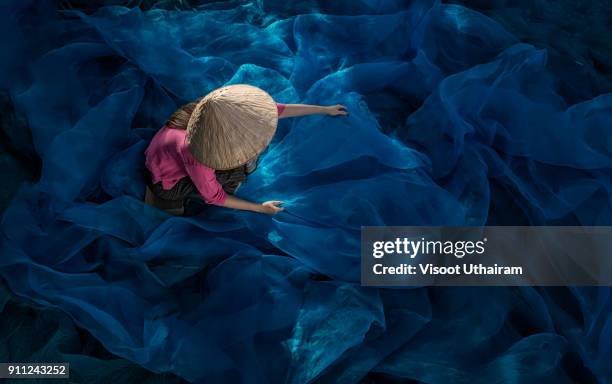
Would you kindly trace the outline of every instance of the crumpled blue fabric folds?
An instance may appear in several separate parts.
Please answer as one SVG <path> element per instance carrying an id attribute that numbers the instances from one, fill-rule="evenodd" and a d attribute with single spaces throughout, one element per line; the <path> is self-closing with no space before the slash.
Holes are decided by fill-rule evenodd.
<path id="1" fill-rule="evenodd" d="M 51 2 L 5 1 L 0 7 L 3 54 L 0 83 L 28 127 L 6 126 L 5 133 L 17 150 L 41 160 L 40 180 L 23 185 L 2 217 L 0 243 L 0 274 L 12 292 L 42 305 L 61 310 L 115 354 L 155 372 L 171 372 L 191 382 L 297 383 L 411 380 L 427 383 L 564 383 L 612 380 L 612 300 L 609 288 L 460 288 L 366 289 L 359 285 L 359 232 L 363 225 L 612 225 L 612 135 L 612 95 L 558 86 L 572 75 L 562 57 L 545 46 L 527 45 L 495 20 L 463 6 L 430 1 L 362 1 L 319 2 L 232 1 L 224 5 L 203 3 L 191 10 L 133 8 L 112 5 L 59 10 Z M 143 150 L 154 133 L 176 107 L 223 84 L 250 83 L 269 91 L 277 101 L 346 105 L 351 115 L 340 118 L 314 116 L 281 121 L 277 135 L 239 195 L 254 200 L 277 199 L 286 201 L 286 210 L 274 217 L 214 208 L 191 218 L 171 217 L 142 203 L 144 184 Z"/>

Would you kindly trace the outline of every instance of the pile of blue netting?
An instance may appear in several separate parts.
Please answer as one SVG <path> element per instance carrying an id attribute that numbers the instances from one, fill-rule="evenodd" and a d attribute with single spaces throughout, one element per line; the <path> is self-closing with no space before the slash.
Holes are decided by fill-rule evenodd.
<path id="1" fill-rule="evenodd" d="M 412 380 L 427 383 L 568 383 L 612 380 L 612 297 L 610 288 L 442 288 L 376 289 L 360 287 L 360 227 L 373 225 L 612 225 L 612 93 L 609 43 L 600 40 L 610 13 L 603 1 L 571 12 L 589 14 L 590 22 L 543 0 L 530 3 L 535 23 L 518 25 L 525 9 L 500 0 L 497 8 L 477 9 L 430 0 L 253 1 L 205 2 L 107 2 L 10 0 L 0 4 L 0 85 L 17 117 L 2 129 L 12 148 L 40 162 L 40 179 L 22 185 L 3 214 L 0 243 L 0 276 L 14 296 L 65 314 L 111 353 L 154 372 L 168 372 L 195 383 L 344 383 Z M 238 196 L 256 201 L 283 200 L 287 209 L 274 217 L 213 207 L 194 217 L 173 217 L 144 204 L 144 151 L 151 137 L 177 107 L 225 84 L 248 83 L 261 87 L 282 103 L 345 104 L 349 117 L 313 116 L 281 120 L 276 137 Z M 63 358 L 78 367 L 78 356 L 66 354 Z"/>

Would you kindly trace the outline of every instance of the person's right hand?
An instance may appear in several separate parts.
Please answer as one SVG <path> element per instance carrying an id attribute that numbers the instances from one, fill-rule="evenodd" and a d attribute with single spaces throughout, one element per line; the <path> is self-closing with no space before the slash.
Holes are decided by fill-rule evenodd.
<path id="1" fill-rule="evenodd" d="M 283 204 L 283 202 L 281 201 L 267 201 L 261 204 L 262 209 L 261 212 L 264 213 L 271 215 L 274 215 L 279 212 L 285 209 L 279 206 Z"/>

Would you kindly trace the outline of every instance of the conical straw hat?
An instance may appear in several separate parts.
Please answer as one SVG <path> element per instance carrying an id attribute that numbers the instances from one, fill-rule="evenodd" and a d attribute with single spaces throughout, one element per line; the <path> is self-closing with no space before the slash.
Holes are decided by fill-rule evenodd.
<path id="1" fill-rule="evenodd" d="M 253 86 L 242 84 L 220 87 L 199 100 L 188 122 L 186 139 L 190 150 L 196 159 L 206 166 L 218 170 L 225 170 L 232 169 L 244 164 L 262 152 L 270 142 L 276 130 L 278 119 L 278 114 L 276 104 L 272 97 L 263 90 Z"/>

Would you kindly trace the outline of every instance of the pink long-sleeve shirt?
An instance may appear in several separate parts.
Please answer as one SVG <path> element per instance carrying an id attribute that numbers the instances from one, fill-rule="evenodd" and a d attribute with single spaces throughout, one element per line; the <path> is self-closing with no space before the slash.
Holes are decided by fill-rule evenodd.
<path id="1" fill-rule="evenodd" d="M 163 189 L 169 190 L 180 180 L 185 177 L 190 177 L 194 184 L 206 203 L 216 205 L 224 205 L 227 195 L 216 178 L 215 171 L 199 162 L 193 156 L 186 143 L 186 130 L 178 129 L 168 126 L 164 126 L 155 135 L 145 152 L 145 164 L 151 175 L 153 183 L 161 182 Z M 277 109 L 279 115 L 284 111 L 285 105 L 277 102 Z"/>

